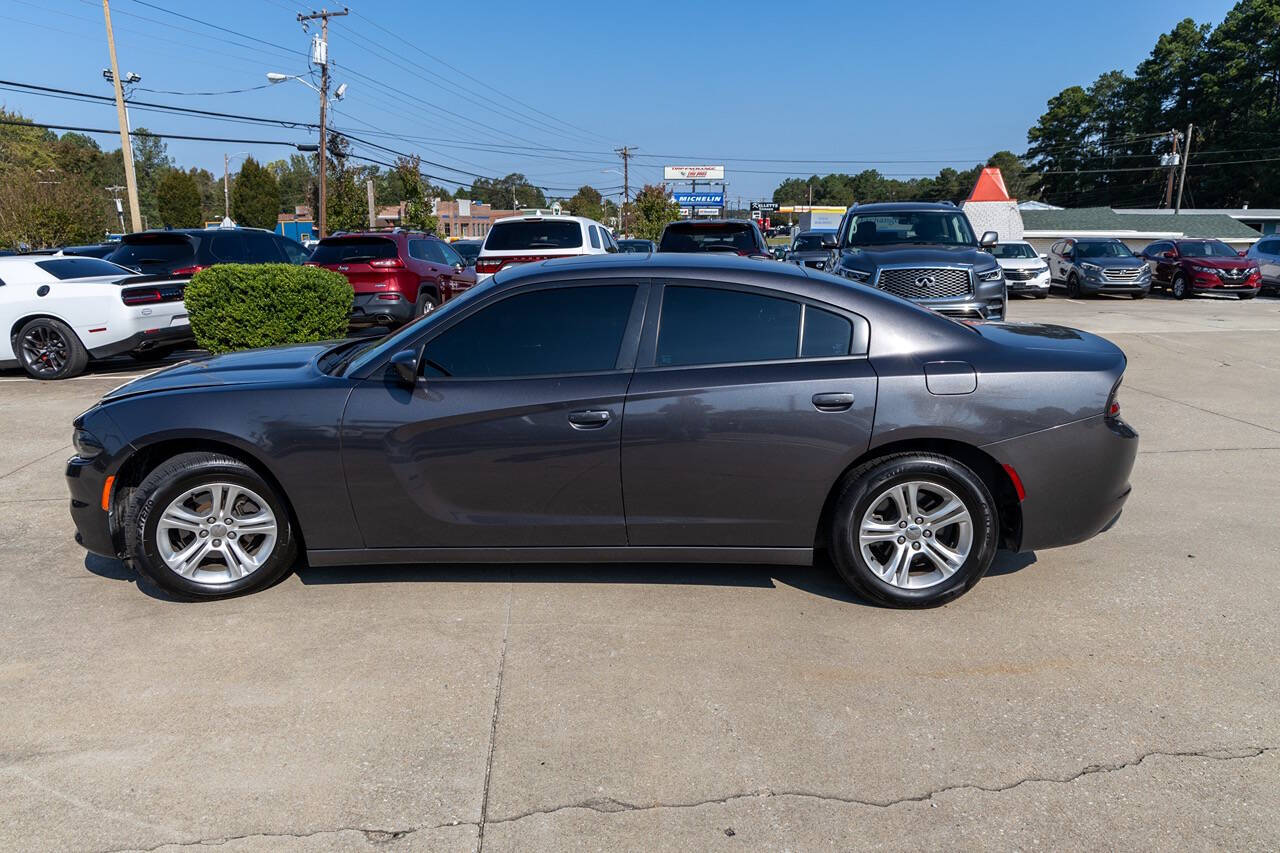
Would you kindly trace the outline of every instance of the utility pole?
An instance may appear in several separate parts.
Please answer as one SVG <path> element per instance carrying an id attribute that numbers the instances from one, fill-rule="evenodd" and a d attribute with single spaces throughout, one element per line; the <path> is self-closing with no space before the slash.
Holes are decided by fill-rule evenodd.
<path id="1" fill-rule="evenodd" d="M 622 209 L 620 213 L 620 229 L 623 235 L 629 234 L 627 227 L 627 214 L 629 203 L 629 160 L 636 148 L 627 146 L 614 150 L 622 157 L 624 184 Z"/>
<path id="2" fill-rule="evenodd" d="M 326 9 L 306 15 L 298 14 L 297 19 L 305 25 L 309 21 L 317 19 L 321 20 L 321 37 L 313 42 L 312 63 L 321 66 L 320 104 L 319 181 L 318 204 L 318 238 L 324 238 L 327 232 L 327 109 L 329 78 L 329 65 L 327 55 L 327 34 L 329 18 L 349 15 L 349 10 L 345 7 L 340 11 L 330 11 Z"/>
<path id="3" fill-rule="evenodd" d="M 224 153 L 224 219 L 230 219 L 229 206 L 229 154 Z"/>
<path id="4" fill-rule="evenodd" d="M 373 229 L 377 227 L 377 216 L 375 204 L 375 194 L 374 183 L 372 179 L 367 179 L 366 184 L 369 228 Z"/>
<path id="5" fill-rule="evenodd" d="M 1181 207 L 1187 167 L 1191 152 L 1193 124 L 1189 123 L 1186 135 L 1186 145 L 1181 164 L 1181 172 L 1178 184 L 1177 198 L 1175 214 L 1180 213 Z"/>
<path id="6" fill-rule="evenodd" d="M 1173 193 L 1175 174 L 1178 169 L 1178 146 L 1180 137 L 1180 133 L 1175 129 L 1170 129 L 1170 135 L 1172 146 L 1172 150 L 1163 207 L 1168 208 L 1172 206 L 1173 200 Z"/>
<path id="7" fill-rule="evenodd" d="M 121 140 L 121 149 L 130 209 L 130 218 L 133 232 L 142 230 L 142 225 L 129 127 L 125 111 L 124 96 L 116 53 L 108 0 L 103 0 L 103 8 L 117 110 Z"/>

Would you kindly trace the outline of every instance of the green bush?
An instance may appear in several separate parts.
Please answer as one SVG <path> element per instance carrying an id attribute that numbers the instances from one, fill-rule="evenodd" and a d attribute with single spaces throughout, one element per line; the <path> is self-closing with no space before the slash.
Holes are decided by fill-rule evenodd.
<path id="1" fill-rule="evenodd" d="M 200 347 L 219 353 L 284 344 L 320 341 L 345 337 L 354 291 L 342 275 L 325 269 L 284 264 L 224 264 L 197 272 L 186 289 L 185 300 L 193 333 Z"/>

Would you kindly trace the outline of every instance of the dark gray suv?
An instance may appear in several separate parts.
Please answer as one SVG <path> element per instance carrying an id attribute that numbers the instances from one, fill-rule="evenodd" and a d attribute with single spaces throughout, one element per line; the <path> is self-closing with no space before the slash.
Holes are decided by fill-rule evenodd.
<path id="1" fill-rule="evenodd" d="M 834 272 L 848 279 L 906 298 L 942 313 L 980 319 L 1001 320 L 1005 318 L 1007 297 L 1003 272 L 994 257 L 984 249 L 997 244 L 998 234 L 987 231 L 979 242 L 964 212 L 950 203 L 894 202 L 855 205 L 847 210 L 836 236 L 838 255 Z"/>

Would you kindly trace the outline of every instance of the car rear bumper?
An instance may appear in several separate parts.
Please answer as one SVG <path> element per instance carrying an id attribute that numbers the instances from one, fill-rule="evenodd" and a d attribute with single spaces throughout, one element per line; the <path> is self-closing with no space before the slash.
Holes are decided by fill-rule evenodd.
<path id="1" fill-rule="evenodd" d="M 1020 505 L 1022 520 L 1018 549 L 1026 551 L 1074 544 L 1088 539 L 1108 528 L 1116 520 L 1131 492 L 1129 480 L 1138 449 L 1138 434 L 1126 422 L 1097 416 L 984 447 L 999 463 L 1013 467 L 1026 490 Z"/>
<path id="2" fill-rule="evenodd" d="M 405 323 L 414 318 L 415 305 L 398 293 L 381 291 L 376 293 L 356 293 L 349 321 L 351 325 L 396 325 Z"/>
<path id="3" fill-rule="evenodd" d="M 180 325 L 146 330 L 112 343 L 87 350 L 93 358 L 100 359 L 134 351 L 146 351 L 152 349 L 189 343 L 194 343 L 194 337 L 189 324 L 184 323 Z"/>

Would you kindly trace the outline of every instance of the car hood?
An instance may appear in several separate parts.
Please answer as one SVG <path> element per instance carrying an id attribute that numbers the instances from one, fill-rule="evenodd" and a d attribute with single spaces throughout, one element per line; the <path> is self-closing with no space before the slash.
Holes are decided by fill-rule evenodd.
<path id="1" fill-rule="evenodd" d="M 1075 258 L 1077 263 L 1086 263 L 1109 269 L 1126 268 L 1136 268 L 1146 266 L 1146 261 L 1139 257 L 1116 257 L 1112 256 L 1100 257 L 1082 257 Z"/>
<path id="2" fill-rule="evenodd" d="M 1245 257 L 1228 258 L 1218 257 L 1201 257 L 1185 256 L 1181 259 L 1192 264 L 1210 267 L 1216 269 L 1239 269 L 1250 268 L 1256 265 L 1254 261 Z"/>
<path id="3" fill-rule="evenodd" d="M 804 251 L 790 251 L 787 258 L 810 260 L 825 259 L 831 256 L 831 250 L 808 250 Z"/>
<path id="4" fill-rule="evenodd" d="M 852 267 L 876 267 L 898 264 L 908 264 L 915 266 L 958 264 L 981 266 L 994 266 L 996 261 L 992 255 L 976 247 L 959 245 L 955 246 L 916 244 L 888 244 L 883 246 L 859 247 L 847 247 L 841 250 L 842 263 Z"/>
<path id="5" fill-rule="evenodd" d="M 997 259 L 998 264 L 1005 269 L 1013 269 L 1017 270 L 1026 269 L 1042 269 L 1046 267 L 1046 262 L 1038 258 L 1007 258 Z"/>
<path id="6" fill-rule="evenodd" d="M 117 387 L 103 397 L 104 402 L 142 394 L 200 387 L 287 382 L 315 375 L 315 358 L 340 342 L 329 341 L 266 348 L 198 358 L 182 362 Z"/>

